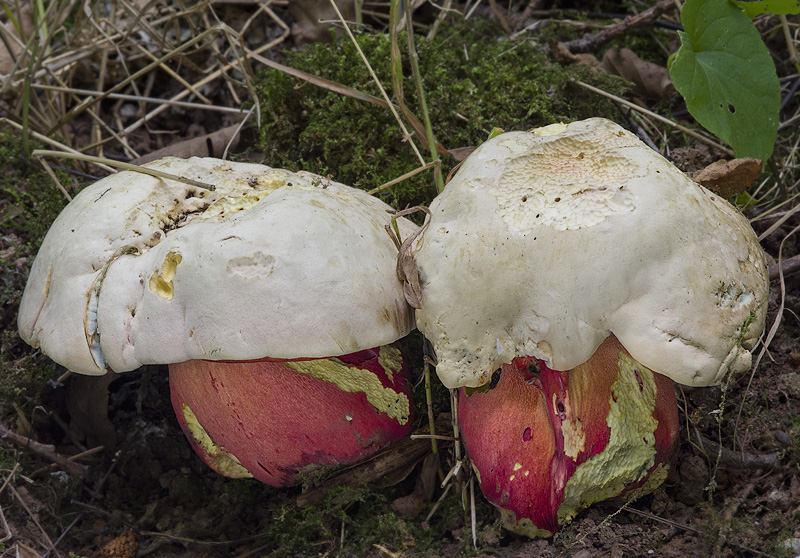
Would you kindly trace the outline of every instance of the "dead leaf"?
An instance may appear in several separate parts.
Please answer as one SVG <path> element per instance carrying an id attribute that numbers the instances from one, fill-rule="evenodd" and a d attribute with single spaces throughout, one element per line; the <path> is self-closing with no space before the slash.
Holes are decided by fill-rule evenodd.
<path id="1" fill-rule="evenodd" d="M 139 542 L 135 533 L 131 530 L 127 530 L 120 535 L 109 542 L 101 548 L 101 558 L 134 558 L 138 552 L 139 546 Z"/>
<path id="2" fill-rule="evenodd" d="M 654 100 L 658 100 L 671 95 L 675 90 L 666 67 L 642 60 L 631 50 L 627 48 L 618 50 L 612 48 L 605 53 L 601 65 L 603 69 L 609 73 L 620 76 L 634 84 L 635 92 L 644 97 Z"/>
<path id="3" fill-rule="evenodd" d="M 295 44 L 299 46 L 314 42 L 329 42 L 332 38 L 331 29 L 339 23 L 338 16 L 328 0 L 292 0 L 288 5 L 289 10 L 295 21 L 292 25 L 291 29 Z M 354 0 L 336 0 L 336 5 L 346 20 L 353 22 L 355 13 Z"/>
<path id="4" fill-rule="evenodd" d="M 431 452 L 423 461 L 422 467 L 416 482 L 414 490 L 411 494 L 395 499 L 392 503 L 392 509 L 399 514 L 412 518 L 422 512 L 432 500 L 437 483 L 437 474 L 439 466 L 439 456 Z"/>
<path id="5" fill-rule="evenodd" d="M 67 407 L 71 418 L 69 426 L 78 439 L 85 438 L 89 447 L 103 446 L 112 451 L 116 444 L 116 435 L 114 427 L 108 417 L 109 387 L 111 383 L 120 378 L 117 374 L 110 373 L 100 376 L 71 375 L 67 400 Z"/>
<path id="6" fill-rule="evenodd" d="M 477 147 L 475 146 L 470 146 L 466 147 L 454 148 L 448 150 L 449 154 L 454 157 L 455 161 L 460 162 L 466 159 Z"/>
<path id="7" fill-rule="evenodd" d="M 16 558 L 40 558 L 40 554 L 35 550 L 21 543 L 17 542 L 15 546 Z"/>
<path id="8" fill-rule="evenodd" d="M 205 156 L 221 157 L 226 147 L 230 141 L 229 152 L 237 147 L 239 140 L 239 124 L 234 124 L 211 133 L 185 140 L 176 142 L 131 161 L 132 164 L 141 165 L 168 156 L 187 158 L 194 156 L 207 157 Z"/>
<path id="9" fill-rule="evenodd" d="M 552 39 L 548 41 L 548 45 L 553 55 L 560 64 L 565 65 L 579 64 L 594 69 L 602 69 L 600 62 L 594 55 L 582 53 L 578 54 L 574 54 L 561 42 Z"/>
<path id="10" fill-rule="evenodd" d="M 424 232 L 429 225 L 431 213 L 429 209 L 423 206 L 415 206 L 396 213 L 396 217 L 404 216 L 417 211 L 423 211 L 426 215 L 423 225 L 405 239 L 396 239 L 396 241 L 403 240 L 398 253 L 396 265 L 396 274 L 403 286 L 403 290 L 404 296 L 408 304 L 413 308 L 417 309 L 421 307 L 422 296 L 417 265 L 412 253 L 414 243 Z"/>
<path id="11" fill-rule="evenodd" d="M 726 199 L 734 195 L 748 190 L 759 176 L 762 170 L 762 163 L 760 159 L 748 158 L 739 158 L 728 161 L 719 160 L 712 163 L 703 169 L 691 174 L 692 179 L 704 186 L 716 192 Z"/>

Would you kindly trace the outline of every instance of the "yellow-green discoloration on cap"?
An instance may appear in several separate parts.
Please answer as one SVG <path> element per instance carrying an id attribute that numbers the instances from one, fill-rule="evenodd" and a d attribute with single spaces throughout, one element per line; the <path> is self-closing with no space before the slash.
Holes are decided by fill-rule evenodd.
<path id="1" fill-rule="evenodd" d="M 208 464 L 214 468 L 219 474 L 231 478 L 252 478 L 252 476 L 240 463 L 238 459 L 224 448 L 218 445 L 214 442 L 200 423 L 195 415 L 188 405 L 183 404 L 183 415 L 187 426 L 192 436 L 208 457 Z"/>
<path id="2" fill-rule="evenodd" d="M 544 137 L 557 135 L 563 133 L 567 128 L 567 124 L 563 123 L 555 123 L 549 125 L 531 130 L 533 134 Z"/>
<path id="3" fill-rule="evenodd" d="M 624 353 L 620 353 L 617 367 L 619 376 L 612 387 L 612 395 L 609 400 L 610 410 L 606 421 L 610 429 L 610 439 L 604 451 L 592 457 L 577 468 L 565 487 L 565 497 L 558 511 L 559 524 L 569 521 L 582 509 L 602 500 L 618 496 L 630 485 L 642 479 L 654 464 L 656 455 L 655 434 L 658 423 L 652 416 L 656 401 L 656 386 L 652 372 Z M 656 476 L 655 472 L 648 484 L 651 490 L 664 478 L 664 474 Z"/>
<path id="4" fill-rule="evenodd" d="M 308 375 L 316 379 L 333 383 L 342 391 L 348 393 L 364 392 L 368 401 L 379 411 L 385 413 L 402 425 L 407 423 L 411 414 L 410 402 L 407 396 L 383 385 L 378 377 L 372 371 L 347 366 L 337 359 L 321 359 L 309 361 L 287 362 L 286 366 L 299 373 Z"/>
<path id="5" fill-rule="evenodd" d="M 182 262 L 182 257 L 179 253 L 170 251 L 166 256 L 159 270 L 151 275 L 148 285 L 151 291 L 155 292 L 157 295 L 167 301 L 173 300 L 174 292 L 174 286 L 171 280 L 175 277 L 177 266 Z"/>

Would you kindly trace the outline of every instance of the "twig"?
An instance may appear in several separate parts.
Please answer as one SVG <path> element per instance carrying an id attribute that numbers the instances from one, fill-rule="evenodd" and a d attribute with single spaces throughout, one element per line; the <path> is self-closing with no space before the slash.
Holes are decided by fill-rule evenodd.
<path id="1" fill-rule="evenodd" d="M 4 543 L 9 540 L 13 537 L 7 522 L 1 506 L 0 507 L 0 522 L 6 534 L 0 539 L 0 543 Z"/>
<path id="2" fill-rule="evenodd" d="M 44 135 L 32 130 L 30 132 L 33 137 L 37 140 L 62 150 L 67 153 L 77 154 L 80 155 L 80 152 L 66 145 L 51 139 Z M 0 123 L 5 123 L 21 131 L 23 130 L 22 126 L 15 122 L 4 117 L 0 117 Z M 111 173 L 117 172 L 114 169 L 104 164 L 98 164 L 98 166 Z"/>
<path id="3" fill-rule="evenodd" d="M 124 129 L 124 133 L 131 133 L 168 108 L 169 104 L 162 104 Z M 221 67 L 204 78 L 193 84 L 195 88 L 201 87 L 215 80 L 234 67 L 238 65 L 238 62 L 233 62 Z M 259 54 L 281 43 L 289 35 L 289 31 L 286 32 L 274 40 L 259 47 L 253 51 L 245 48 L 245 51 L 248 55 Z M 189 90 L 184 90 L 170 98 L 171 102 L 177 101 L 189 95 Z"/>
<path id="4" fill-rule="evenodd" d="M 141 536 L 159 537 L 174 541 L 209 546 L 224 546 L 244 543 L 249 542 L 267 537 L 270 534 L 264 533 L 258 534 L 238 539 L 222 541 L 207 541 L 160 532 L 154 531 L 144 531 L 139 529 L 134 525 L 117 516 L 106 511 L 96 506 L 72 499 L 71 503 L 117 521 Z"/>
<path id="5" fill-rule="evenodd" d="M 700 435 L 696 440 L 700 449 L 709 456 L 715 455 L 719 455 L 718 465 L 725 468 L 737 470 L 747 470 L 772 469 L 778 466 L 779 461 L 777 453 L 759 454 L 754 454 L 742 451 L 738 452 L 729 449 Z"/>
<path id="6" fill-rule="evenodd" d="M 72 197 L 63 186 L 55 173 L 51 168 L 49 164 L 42 158 L 38 158 L 38 159 L 45 171 L 50 177 L 65 197 L 69 203 L 72 201 Z"/>
<path id="7" fill-rule="evenodd" d="M 0 438 L 5 438 L 19 446 L 29 450 L 38 455 L 50 460 L 66 470 L 69 474 L 86 478 L 89 472 L 89 467 L 76 463 L 70 460 L 66 457 L 56 452 L 54 446 L 47 444 L 43 444 L 9 430 L 5 425 L 0 424 Z"/>
<path id="8" fill-rule="evenodd" d="M 197 43 L 205 39 L 210 35 L 221 32 L 221 27 L 217 26 L 206 30 L 202 33 L 186 42 L 129 76 L 122 80 L 100 96 L 87 98 L 84 102 L 74 107 L 61 117 L 57 123 L 52 126 L 48 134 L 57 129 L 64 123 L 74 118 L 93 104 L 98 103 L 107 97 L 110 93 L 114 93 L 140 77 L 161 66 L 166 62 Z M 187 94 L 189 90 L 184 90 Z"/>
<path id="9" fill-rule="evenodd" d="M 562 44 L 573 54 L 592 52 L 596 52 L 598 48 L 602 46 L 625 33 L 630 29 L 650 24 L 663 14 L 670 11 L 675 8 L 674 0 L 661 0 L 660 2 L 648 9 L 640 13 L 629 16 L 620 22 L 600 31 L 600 32 L 586 35 L 580 39 L 573 40 Z"/>
<path id="10" fill-rule="evenodd" d="M 34 150 L 31 156 L 38 157 L 44 157 L 48 156 L 79 160 L 95 164 L 102 163 L 115 166 L 124 170 L 137 172 L 158 178 L 180 182 L 212 191 L 216 189 L 214 185 L 188 178 L 145 167 L 108 159 L 90 156 L 83 154 L 66 153 L 57 151 L 45 150 Z"/>
<path id="11" fill-rule="evenodd" d="M 407 179 L 412 177 L 421 172 L 428 169 L 433 166 L 440 165 L 441 161 L 437 159 L 436 161 L 432 161 L 417 168 L 380 186 L 368 191 L 367 193 L 373 195 L 383 191 L 392 186 Z"/>
<path id="12" fill-rule="evenodd" d="M 780 262 L 769 265 L 768 267 L 769 279 L 778 279 L 781 273 L 785 276 L 800 272 L 800 254 L 787 258 Z"/>
<path id="13" fill-rule="evenodd" d="M 165 104 L 178 107 L 196 110 L 203 110 L 238 114 L 242 112 L 242 108 L 222 106 L 213 104 L 209 105 L 198 103 L 179 101 L 175 101 L 153 97 L 149 97 L 117 93 L 106 93 L 99 91 L 42 84 L 32 84 L 32 88 L 36 89 L 70 93 L 77 95 L 94 96 L 105 96 L 112 99 L 125 100 L 147 103 L 158 104 Z"/>
<path id="14" fill-rule="evenodd" d="M 28 514 L 33 522 L 39 529 L 42 535 L 50 548 L 50 550 L 60 557 L 61 553 L 57 549 L 47 533 L 38 520 L 36 516 L 32 511 L 16 489 L 10 484 L 8 488 L 23 508 Z"/>
<path id="15" fill-rule="evenodd" d="M 100 497 L 100 490 L 103 486 L 118 463 L 119 457 L 123 455 L 126 446 L 123 446 L 115 455 L 112 460 L 110 465 L 103 475 L 95 484 L 92 491 L 90 493 L 90 501 L 93 502 Z M 65 538 L 72 528 L 80 522 L 83 518 L 85 512 L 80 512 L 75 516 L 70 524 L 66 527 L 55 541 L 54 546 L 56 546 Z M 49 551 L 43 555 L 42 558 L 49 558 Z"/>

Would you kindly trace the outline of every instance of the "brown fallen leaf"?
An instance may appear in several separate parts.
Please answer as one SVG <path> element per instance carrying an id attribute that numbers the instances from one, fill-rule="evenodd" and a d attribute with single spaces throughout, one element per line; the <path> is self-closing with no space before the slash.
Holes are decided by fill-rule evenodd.
<path id="1" fill-rule="evenodd" d="M 439 466 L 439 457 L 432 453 L 425 457 L 413 491 L 411 494 L 395 499 L 392 503 L 392 509 L 399 514 L 411 518 L 416 516 L 423 511 L 432 500 L 437 484 L 437 474 Z"/>
<path id="2" fill-rule="evenodd" d="M 748 158 L 739 158 L 728 161 L 719 160 L 692 174 L 691 178 L 700 184 L 716 192 L 726 199 L 736 194 L 747 191 L 753 184 L 762 171 L 762 163 L 760 159 Z"/>
<path id="3" fill-rule="evenodd" d="M 560 64 L 565 65 L 579 64 L 594 69 L 602 69 L 600 62 L 594 55 L 585 53 L 573 54 L 565 44 L 554 39 L 549 39 L 548 45 L 552 54 Z"/>
<path id="4" fill-rule="evenodd" d="M 454 157 L 455 161 L 460 162 L 466 159 L 477 147 L 475 146 L 470 146 L 466 147 L 454 148 L 448 150 L 449 154 Z"/>
<path id="5" fill-rule="evenodd" d="M 636 93 L 649 99 L 658 100 L 671 95 L 675 90 L 666 67 L 642 60 L 631 50 L 625 47 L 619 50 L 611 48 L 604 54 L 601 66 L 606 72 L 620 76 L 634 84 Z"/>
<path id="6" fill-rule="evenodd" d="M 291 30 L 295 44 L 299 46 L 314 42 L 329 42 L 332 38 L 331 29 L 338 24 L 338 18 L 335 11 L 328 0 L 293 0 L 287 4 L 289 11 L 295 21 L 291 26 Z M 349 21 L 353 21 L 355 12 L 354 0 L 336 0 L 336 5 L 345 18 Z"/>
<path id="7" fill-rule="evenodd" d="M 240 135 L 239 130 L 239 124 L 234 124 L 211 133 L 174 143 L 140 157 L 131 161 L 131 164 L 141 165 L 168 156 L 187 158 L 194 156 L 207 157 L 205 156 L 221 157 L 226 147 L 230 141 L 229 152 L 237 147 Z"/>

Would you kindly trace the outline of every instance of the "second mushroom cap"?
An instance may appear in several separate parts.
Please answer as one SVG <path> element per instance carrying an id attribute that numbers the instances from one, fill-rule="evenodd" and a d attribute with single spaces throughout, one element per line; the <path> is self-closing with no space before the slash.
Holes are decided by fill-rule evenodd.
<path id="1" fill-rule="evenodd" d="M 700 186 L 626 130 L 607 120 L 597 118 L 525 132 L 504 133 L 479 146 L 431 206 L 431 222 L 414 254 L 420 275 L 422 306 L 416 313 L 418 327 L 432 341 L 438 357 L 437 373 L 447 387 L 478 386 L 488 381 L 493 371 L 517 356 L 535 356 L 555 370 L 568 370 L 588 360 L 609 333 L 615 334 L 632 356 L 646 366 L 686 385 L 709 385 L 719 382 L 728 371 L 741 372 L 751 365 L 750 351 L 764 327 L 768 281 L 763 253 L 746 219 L 723 199 Z"/>

